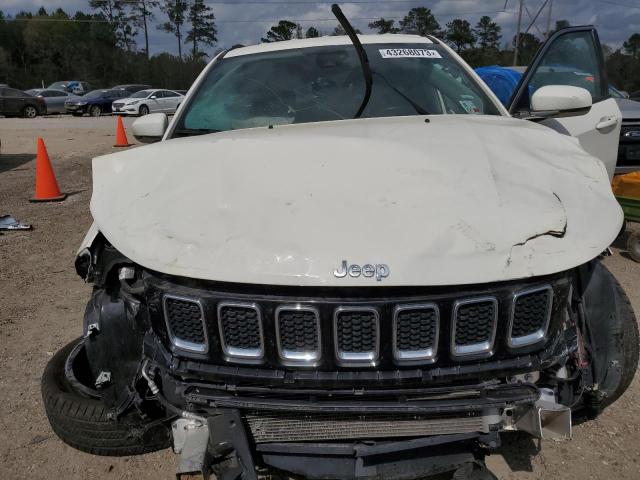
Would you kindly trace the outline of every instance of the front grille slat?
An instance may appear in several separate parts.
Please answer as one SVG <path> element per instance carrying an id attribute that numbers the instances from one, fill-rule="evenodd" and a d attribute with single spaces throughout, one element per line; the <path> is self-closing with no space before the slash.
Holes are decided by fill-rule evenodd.
<path id="1" fill-rule="evenodd" d="M 377 360 L 379 353 L 379 315 L 376 308 L 343 306 L 336 309 L 334 315 L 335 350 L 338 361 L 343 364 L 373 363 Z"/>
<path id="2" fill-rule="evenodd" d="M 260 360 L 264 354 L 264 344 L 261 314 L 257 304 L 222 303 L 218 304 L 218 317 L 221 342 L 224 354 L 230 359 L 239 360 Z"/>
<path id="3" fill-rule="evenodd" d="M 452 328 L 451 351 L 452 356 L 457 357 L 477 358 L 481 356 L 491 356 L 496 333 L 498 313 L 498 303 L 495 297 L 483 297 L 474 299 L 459 300 L 454 303 L 452 319 L 453 324 Z"/>
<path id="4" fill-rule="evenodd" d="M 553 290 L 548 286 L 522 291 L 515 294 L 512 301 L 512 307 L 510 320 L 508 341 L 510 347 L 520 347 L 534 344 L 545 338 L 550 318 L 553 299 Z"/>
<path id="5" fill-rule="evenodd" d="M 393 322 L 393 348 L 396 361 L 403 362 L 414 362 L 418 361 L 431 362 L 435 361 L 437 350 L 439 327 L 439 309 L 435 303 L 418 305 L 400 305 L 395 308 Z"/>
<path id="6" fill-rule="evenodd" d="M 281 357 L 286 363 L 313 366 L 320 358 L 321 347 L 320 326 L 320 315 L 317 309 L 312 307 L 296 305 L 297 306 L 281 306 L 276 309 L 276 331 L 279 353 Z"/>
<path id="7" fill-rule="evenodd" d="M 198 300 L 168 295 L 164 295 L 164 307 L 165 319 L 169 335 L 173 345 L 183 350 L 200 353 L 205 353 L 208 347 L 204 319 L 204 315 L 202 305 Z"/>

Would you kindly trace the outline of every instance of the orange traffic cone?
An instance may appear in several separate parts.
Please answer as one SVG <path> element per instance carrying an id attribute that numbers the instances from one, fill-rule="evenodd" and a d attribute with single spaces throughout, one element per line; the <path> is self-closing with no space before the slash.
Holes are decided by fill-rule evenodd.
<path id="1" fill-rule="evenodd" d="M 60 192 L 54 172 L 43 140 L 40 136 L 37 141 L 36 177 L 35 190 L 35 196 L 29 200 L 32 202 L 45 202 L 60 201 L 65 199 L 67 195 Z"/>
<path id="2" fill-rule="evenodd" d="M 128 147 L 132 145 L 128 141 L 122 120 L 122 116 L 117 116 L 116 137 L 116 143 L 113 147 Z"/>

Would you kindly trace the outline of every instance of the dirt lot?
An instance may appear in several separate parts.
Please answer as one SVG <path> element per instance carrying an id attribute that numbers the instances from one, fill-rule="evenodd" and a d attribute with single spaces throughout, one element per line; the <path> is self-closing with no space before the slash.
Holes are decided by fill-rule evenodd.
<path id="1" fill-rule="evenodd" d="M 89 203 L 91 192 L 91 157 L 114 151 L 115 122 L 113 118 L 58 118 L 0 119 L 0 138 L 3 144 L 0 159 L 0 215 L 9 214 L 34 225 L 34 231 L 6 233 L 0 237 L 0 436 L 0 479 L 52 478 L 69 479 L 101 478 L 174 479 L 174 459 L 169 451 L 133 458 L 100 458 L 78 452 L 60 442 L 49 428 L 40 399 L 40 376 L 46 363 L 56 350 L 81 334 L 81 316 L 91 289 L 76 276 L 73 266 L 74 254 L 90 222 Z M 501 454 L 490 457 L 488 464 L 501 479 L 640 479 L 640 378 L 636 377 L 629 391 L 596 421 L 574 427 L 574 440 L 562 442 L 542 441 L 541 452 L 533 440 L 517 436 L 505 436 Z M 38 134 L 44 138 L 61 187 L 70 196 L 65 202 L 52 204 L 33 204 L 28 201 L 33 193 L 36 141 Z M 625 288 L 636 311 L 640 313 L 640 266 L 626 257 L 624 252 L 616 248 L 606 262 Z"/>

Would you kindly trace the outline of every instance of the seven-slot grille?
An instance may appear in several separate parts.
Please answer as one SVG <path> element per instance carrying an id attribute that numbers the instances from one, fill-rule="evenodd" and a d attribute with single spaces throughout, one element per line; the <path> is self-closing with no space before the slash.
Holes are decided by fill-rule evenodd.
<path id="1" fill-rule="evenodd" d="M 373 363 L 378 357 L 379 351 L 379 314 L 375 308 L 365 307 L 340 307 L 335 310 L 334 320 L 335 350 L 338 361 L 343 364 Z"/>
<path id="2" fill-rule="evenodd" d="M 453 357 L 472 356 L 491 356 L 497 327 L 498 309 L 498 303 L 495 297 L 484 297 L 482 298 L 455 301 L 453 310 L 451 348 Z"/>
<path id="3" fill-rule="evenodd" d="M 320 345 L 320 314 L 316 308 L 297 305 L 292 306 L 281 306 L 276 309 L 276 330 L 279 352 L 282 359 L 292 364 L 312 365 L 320 359 L 321 350 Z"/>
<path id="4" fill-rule="evenodd" d="M 205 353 L 209 350 L 209 335 L 217 336 L 224 360 L 230 362 L 271 363 L 276 362 L 288 366 L 317 366 L 333 362 L 341 366 L 366 367 L 384 363 L 387 353 L 397 365 L 433 364 L 441 354 L 461 361 L 493 356 L 497 338 L 512 350 L 537 344 L 547 338 L 555 292 L 550 285 L 511 291 L 508 295 L 472 297 L 449 300 L 435 300 L 428 303 L 388 304 L 377 302 L 375 306 L 358 304 L 342 305 L 335 303 L 328 308 L 318 302 L 283 304 L 244 303 L 235 301 L 220 301 L 212 305 L 203 299 L 167 295 L 163 297 L 164 316 L 169 337 L 175 347 L 186 352 Z M 333 359 L 321 358 L 323 352 L 333 352 Z M 381 334 L 387 338 L 381 349 Z M 212 312 L 211 318 L 205 319 L 205 312 Z M 447 339 L 440 339 L 443 332 Z"/>
<path id="5" fill-rule="evenodd" d="M 437 304 L 424 304 L 422 305 L 401 305 L 396 307 L 394 313 L 393 338 L 394 356 L 397 361 L 435 361 L 437 350 L 439 327 L 439 310 Z"/>
<path id="6" fill-rule="evenodd" d="M 202 307 L 198 300 L 166 295 L 164 298 L 164 303 L 165 319 L 170 337 L 175 346 L 184 350 L 202 353 L 207 352 L 208 346 L 204 322 L 204 316 Z"/>
<path id="7" fill-rule="evenodd" d="M 545 337 L 551 315 L 551 311 L 553 294 L 552 288 L 547 286 L 540 288 L 519 292 L 514 295 L 512 306 L 512 312 L 510 320 L 508 342 L 511 347 L 518 347 L 537 343 Z"/>
<path id="8" fill-rule="evenodd" d="M 218 306 L 218 311 L 219 327 L 222 345 L 225 355 L 231 359 L 242 360 L 249 360 L 262 359 L 264 352 L 264 343 L 262 331 L 262 319 L 258 305 L 252 304 L 220 303 Z"/>

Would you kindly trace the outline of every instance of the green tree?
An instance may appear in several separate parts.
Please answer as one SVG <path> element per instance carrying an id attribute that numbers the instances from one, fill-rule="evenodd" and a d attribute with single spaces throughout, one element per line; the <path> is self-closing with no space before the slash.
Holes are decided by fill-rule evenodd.
<path id="1" fill-rule="evenodd" d="M 195 60 L 199 57 L 205 54 L 197 49 L 199 45 L 204 45 L 213 46 L 217 40 L 217 31 L 215 21 L 215 15 L 211 7 L 205 4 L 203 0 L 195 0 L 189 9 L 188 18 L 191 28 L 187 33 L 186 39 L 186 43 L 192 43 L 192 59 Z"/>
<path id="2" fill-rule="evenodd" d="M 346 32 L 342 26 L 343 25 L 337 25 L 331 35 L 334 36 L 339 36 L 346 35 Z M 354 27 L 355 33 L 358 34 L 362 34 L 362 32 L 358 29 Z"/>
<path id="3" fill-rule="evenodd" d="M 473 32 L 477 38 L 478 43 L 481 48 L 487 48 L 498 49 L 500 40 L 502 38 L 501 31 L 501 27 L 488 16 L 482 16 L 473 30 Z"/>
<path id="4" fill-rule="evenodd" d="M 395 20 L 387 20 L 383 18 L 379 19 L 369 23 L 368 27 L 373 30 L 377 31 L 378 34 L 395 33 L 399 33 L 400 29 L 395 26 Z"/>
<path id="5" fill-rule="evenodd" d="M 400 21 L 400 28 L 403 33 L 416 34 L 423 36 L 430 35 L 440 35 L 440 26 L 430 9 L 425 7 L 418 7 L 410 10 L 406 16 Z"/>
<path id="6" fill-rule="evenodd" d="M 308 28 L 305 34 L 305 38 L 316 38 L 320 37 L 320 32 L 314 27 L 312 26 Z"/>
<path id="7" fill-rule="evenodd" d="M 532 60 L 538 50 L 542 44 L 540 40 L 531 33 L 520 33 L 519 52 L 518 64 L 522 65 L 528 65 Z M 512 44 L 515 48 L 516 37 L 514 35 Z"/>
<path id="8" fill-rule="evenodd" d="M 445 38 L 454 45 L 457 52 L 460 53 L 467 47 L 472 47 L 475 43 L 476 39 L 472 31 L 470 23 L 466 20 L 460 19 L 455 19 L 446 24 Z"/>
<path id="9" fill-rule="evenodd" d="M 135 45 L 135 37 L 137 34 L 137 27 L 135 15 L 128 15 L 126 11 L 128 3 L 122 0 L 89 0 L 89 4 L 92 9 L 96 10 L 103 15 L 105 19 L 109 22 L 115 34 L 119 46 L 121 46 L 131 51 Z"/>
<path id="10" fill-rule="evenodd" d="M 270 30 L 266 33 L 266 37 L 261 38 L 262 43 L 267 43 L 290 40 L 296 37 L 298 26 L 296 23 L 286 20 L 280 20 L 277 26 L 272 26 Z"/>
<path id="11" fill-rule="evenodd" d="M 630 36 L 628 40 L 623 43 L 623 48 L 625 53 L 629 55 L 635 60 L 639 60 L 640 50 L 640 34 L 635 33 Z"/>
<path id="12" fill-rule="evenodd" d="M 149 48 L 148 25 L 149 21 L 153 20 L 155 16 L 152 9 L 159 7 L 160 3 L 158 0 L 140 0 L 136 3 L 132 4 L 131 9 L 134 21 L 137 26 L 143 29 L 145 41 L 145 55 L 149 61 Z"/>
<path id="13" fill-rule="evenodd" d="M 185 0 L 164 0 L 164 2 L 161 6 L 161 11 L 167 15 L 168 21 L 165 22 L 158 25 L 158 29 L 174 35 L 178 42 L 178 57 L 181 62 L 182 60 L 182 38 L 183 34 L 181 30 L 184 23 L 187 10 L 187 4 Z"/>

